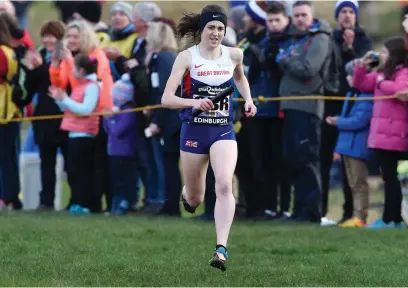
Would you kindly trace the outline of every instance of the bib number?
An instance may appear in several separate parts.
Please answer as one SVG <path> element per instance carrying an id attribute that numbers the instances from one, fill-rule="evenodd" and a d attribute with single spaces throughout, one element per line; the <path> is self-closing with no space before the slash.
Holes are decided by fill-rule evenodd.
<path id="1" fill-rule="evenodd" d="M 214 103 L 214 109 L 208 111 L 208 116 L 207 113 L 203 113 L 200 115 L 201 117 L 205 116 L 214 118 L 221 117 L 228 117 L 229 115 L 229 111 L 230 105 L 229 100 L 230 102 L 230 96 L 228 96 L 216 103 Z M 194 99 L 203 99 L 207 98 L 211 99 L 211 97 L 202 96 L 198 95 L 194 95 Z"/>
<path id="2" fill-rule="evenodd" d="M 229 104 L 230 96 L 227 96 L 219 102 L 218 103 L 214 103 L 214 109 L 210 111 L 212 112 L 228 112 L 229 110 Z"/>

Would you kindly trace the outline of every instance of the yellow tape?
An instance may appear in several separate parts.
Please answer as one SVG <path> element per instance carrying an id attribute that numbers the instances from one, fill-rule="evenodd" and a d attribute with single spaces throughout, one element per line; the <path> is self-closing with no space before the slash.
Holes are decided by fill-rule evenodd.
<path id="1" fill-rule="evenodd" d="M 148 106 L 135 108 L 123 110 L 112 112 L 114 111 L 108 111 L 88 114 L 86 115 L 76 115 L 78 114 L 66 115 L 63 114 L 57 115 L 33 116 L 29 117 L 22 117 L 13 119 L 8 122 L 36 121 L 41 120 L 62 119 L 60 118 L 69 117 L 74 118 L 78 117 L 99 116 L 107 116 L 117 114 L 121 114 L 133 112 L 139 112 L 145 110 L 151 110 L 158 109 L 162 107 L 162 105 L 150 105 L 152 106 Z"/>
<path id="2" fill-rule="evenodd" d="M 113 112 L 113 111 L 108 112 L 108 111 L 96 113 L 92 113 L 87 115 L 72 115 L 68 116 L 64 115 L 54 115 L 38 116 L 24 117 L 14 118 L 8 122 L 38 121 L 43 120 L 60 119 L 64 117 L 76 117 L 99 116 L 107 116 L 117 114 L 129 113 L 134 112 L 139 112 L 145 110 L 153 110 L 157 109 L 162 108 L 162 105 L 151 105 L 149 106 L 141 107 L 129 109 L 118 111 Z M 296 96 L 274 97 L 266 98 L 262 96 L 253 99 L 253 101 L 264 102 L 276 101 L 291 100 L 321 100 L 340 101 L 344 101 L 347 97 L 337 96 Z M 351 101 L 364 101 L 370 100 L 374 101 L 392 99 L 398 98 L 396 94 L 391 96 L 367 97 L 349 97 L 348 100 Z M 234 98 L 233 101 L 242 102 L 246 101 L 242 98 Z"/>

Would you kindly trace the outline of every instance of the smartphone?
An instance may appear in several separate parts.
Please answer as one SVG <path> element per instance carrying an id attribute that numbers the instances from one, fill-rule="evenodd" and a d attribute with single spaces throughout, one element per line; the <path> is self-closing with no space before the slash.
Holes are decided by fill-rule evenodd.
<path id="1" fill-rule="evenodd" d="M 63 47 L 63 42 L 61 40 L 57 40 L 55 46 L 55 57 L 58 59 L 60 59 L 61 51 Z"/>

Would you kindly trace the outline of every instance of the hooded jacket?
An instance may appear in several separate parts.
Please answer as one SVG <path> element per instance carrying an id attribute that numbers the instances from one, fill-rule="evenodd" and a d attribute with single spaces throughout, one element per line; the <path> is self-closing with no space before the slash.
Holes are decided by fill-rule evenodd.
<path id="1" fill-rule="evenodd" d="M 330 35 L 331 31 L 328 23 L 320 20 L 315 20 L 311 27 L 306 32 L 300 31 L 293 27 L 293 31 L 289 32 L 292 37 L 281 45 L 280 50 L 276 58 L 277 63 L 279 64 L 282 71 L 279 94 L 282 96 L 302 96 L 323 95 L 324 79 L 327 72 L 330 47 L 331 43 Z M 285 100 L 281 102 L 281 110 L 297 110 L 313 114 L 322 119 L 324 110 L 324 104 L 323 100 Z"/>

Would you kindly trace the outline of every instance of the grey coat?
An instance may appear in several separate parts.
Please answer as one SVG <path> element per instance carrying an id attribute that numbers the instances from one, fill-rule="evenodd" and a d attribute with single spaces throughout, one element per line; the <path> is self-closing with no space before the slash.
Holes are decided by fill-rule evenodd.
<path id="1" fill-rule="evenodd" d="M 283 45 L 277 59 L 283 73 L 280 84 L 280 96 L 302 96 L 323 95 L 324 85 L 324 78 L 327 73 L 330 56 L 331 39 L 330 34 L 331 32 L 329 24 L 322 21 L 316 20 L 311 28 L 305 32 L 296 31 L 292 31 L 291 35 L 295 35 Z M 314 114 L 322 119 L 324 112 L 324 100 L 290 100 L 281 102 L 281 110 L 298 110 Z"/>

